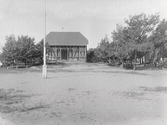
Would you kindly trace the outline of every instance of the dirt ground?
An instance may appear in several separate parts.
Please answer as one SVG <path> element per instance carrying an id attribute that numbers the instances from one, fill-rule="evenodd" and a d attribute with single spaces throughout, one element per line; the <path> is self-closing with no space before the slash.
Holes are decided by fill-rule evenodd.
<path id="1" fill-rule="evenodd" d="M 120 68 L 110 67 L 105 64 L 95 64 L 80 63 L 76 64 L 72 64 L 57 66 L 48 66 L 48 79 L 42 79 L 42 71 L 40 67 L 34 67 L 27 69 L 0 69 L 0 125 L 167 125 L 167 107 L 166 109 L 167 101 L 167 87 L 166 80 L 167 70 L 142 70 L 138 71 L 130 70 L 125 70 Z"/>

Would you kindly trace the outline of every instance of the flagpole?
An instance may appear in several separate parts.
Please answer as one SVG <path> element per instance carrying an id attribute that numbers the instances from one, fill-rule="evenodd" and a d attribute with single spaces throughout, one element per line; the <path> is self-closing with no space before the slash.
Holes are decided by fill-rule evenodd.
<path id="1" fill-rule="evenodd" d="M 46 0 L 45 1 L 45 16 L 44 29 L 44 38 L 43 51 L 43 67 L 42 76 L 43 78 L 47 78 L 47 71 L 46 58 Z"/>

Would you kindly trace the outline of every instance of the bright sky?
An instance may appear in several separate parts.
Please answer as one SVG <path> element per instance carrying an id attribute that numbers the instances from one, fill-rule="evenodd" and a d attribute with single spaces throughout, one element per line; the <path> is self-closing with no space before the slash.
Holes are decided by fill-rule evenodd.
<path id="1" fill-rule="evenodd" d="M 74 32 L 74 31 L 81 32 L 89 41 L 88 48 L 96 47 L 101 40 L 106 35 L 111 39 L 111 32 L 116 28 L 116 24 L 124 24 L 124 19 L 129 17 L 129 15 L 139 14 L 143 12 L 147 14 L 152 14 L 159 13 L 161 18 L 161 19 L 166 18 L 167 14 L 166 6 L 167 4 L 167 0 L 46 0 L 47 15 L 46 20 L 47 20 L 46 31 L 48 33 L 52 31 L 62 31 L 62 27 L 64 27 L 63 31 Z M 44 6 L 45 0 L 0 0 L 0 47 L 4 46 L 5 40 L 5 36 L 13 34 L 16 36 L 21 35 L 27 35 L 35 38 L 36 42 L 39 42 L 44 36 Z"/>

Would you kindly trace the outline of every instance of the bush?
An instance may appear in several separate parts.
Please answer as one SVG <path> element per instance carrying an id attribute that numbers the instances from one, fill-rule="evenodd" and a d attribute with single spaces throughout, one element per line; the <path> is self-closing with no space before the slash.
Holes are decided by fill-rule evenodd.
<path id="1" fill-rule="evenodd" d="M 164 63 L 163 67 L 166 68 L 167 68 L 167 59 Z"/>
<path id="2" fill-rule="evenodd" d="M 115 61 L 109 61 L 108 65 L 111 66 L 119 66 L 123 63 L 121 61 L 117 60 Z"/>
<path id="3" fill-rule="evenodd" d="M 109 62 L 108 65 L 111 66 L 116 66 L 115 62 L 113 61 L 111 62 Z"/>
<path id="4" fill-rule="evenodd" d="M 123 68 L 128 69 L 133 69 L 134 67 L 135 66 L 131 63 L 124 63 Z"/>

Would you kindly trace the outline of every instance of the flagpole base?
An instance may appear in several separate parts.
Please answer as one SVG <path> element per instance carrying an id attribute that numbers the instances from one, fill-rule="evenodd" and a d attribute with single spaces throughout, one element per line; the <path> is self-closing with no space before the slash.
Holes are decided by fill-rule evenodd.
<path id="1" fill-rule="evenodd" d="M 47 78 L 47 65 L 43 65 L 42 78 Z"/>

